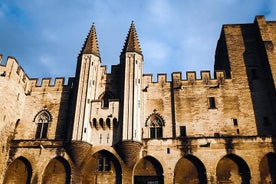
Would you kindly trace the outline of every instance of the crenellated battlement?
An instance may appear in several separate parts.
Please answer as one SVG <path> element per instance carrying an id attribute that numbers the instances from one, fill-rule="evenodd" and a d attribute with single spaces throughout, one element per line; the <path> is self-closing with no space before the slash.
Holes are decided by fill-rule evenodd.
<path id="1" fill-rule="evenodd" d="M 11 77 L 11 75 L 15 75 L 15 74 L 21 78 L 22 78 L 23 82 L 25 82 L 25 79 L 28 78 L 27 74 L 25 73 L 23 69 L 18 63 L 18 62 L 15 57 L 11 56 L 8 56 L 5 64 L 2 63 L 2 59 L 3 55 L 0 55 L 0 73 L 2 77 Z"/>
<path id="2" fill-rule="evenodd" d="M 53 78 L 42 78 L 41 82 L 40 83 L 38 82 L 39 80 L 40 79 L 36 78 L 29 79 L 29 82 L 26 89 L 26 93 L 28 93 L 36 91 L 38 92 L 43 90 L 44 92 L 47 91 L 57 91 L 70 90 L 73 86 L 73 84 L 74 78 L 69 78 L 67 83 L 65 83 L 65 78 L 63 77 L 56 77 L 58 78 L 54 78 L 54 80 L 51 79 Z M 55 82 L 52 82 L 53 80 Z"/>
<path id="3" fill-rule="evenodd" d="M 187 71 L 184 79 L 183 80 L 182 73 L 183 72 L 173 72 L 171 75 L 171 80 L 170 82 L 167 78 L 167 74 L 157 74 L 157 82 L 153 81 L 153 75 L 151 74 L 144 74 L 143 77 L 144 85 L 146 86 L 151 83 L 154 84 L 162 84 L 160 85 L 168 84 L 172 82 L 174 87 L 180 87 L 192 85 L 219 85 L 223 84 L 226 79 L 226 76 L 224 71 L 215 71 L 214 79 L 213 77 L 212 79 L 210 71 L 205 70 L 207 71 L 200 71 L 200 78 L 197 78 L 197 73 L 194 71 Z M 232 79 L 227 79 L 230 80 Z"/>
<path id="4" fill-rule="evenodd" d="M 27 74 L 25 73 L 23 69 L 19 64 L 15 57 L 10 56 L 9 55 L 5 64 L 2 64 L 2 55 L 0 55 L 0 76 L 3 77 L 7 78 L 7 80 L 19 81 L 18 82 L 18 84 L 23 85 L 21 86 L 25 89 L 26 95 L 28 95 L 33 91 L 41 91 L 39 90 L 47 91 L 51 91 L 56 90 L 54 91 L 66 90 L 70 90 L 73 86 L 73 84 L 74 78 L 69 78 L 67 83 L 65 83 L 65 78 L 63 77 L 58 77 L 53 79 L 51 78 L 43 78 L 39 84 L 39 78 L 29 78 Z"/>

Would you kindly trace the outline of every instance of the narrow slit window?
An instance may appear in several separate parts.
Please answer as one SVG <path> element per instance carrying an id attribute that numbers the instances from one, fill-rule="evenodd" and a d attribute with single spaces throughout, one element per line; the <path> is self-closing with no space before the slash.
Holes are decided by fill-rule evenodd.
<path id="1" fill-rule="evenodd" d="M 215 97 L 209 97 L 209 108 L 211 109 L 215 109 L 216 108 Z"/>
<path id="2" fill-rule="evenodd" d="M 186 126 L 180 126 L 180 135 L 181 137 L 185 137 L 186 135 Z"/>

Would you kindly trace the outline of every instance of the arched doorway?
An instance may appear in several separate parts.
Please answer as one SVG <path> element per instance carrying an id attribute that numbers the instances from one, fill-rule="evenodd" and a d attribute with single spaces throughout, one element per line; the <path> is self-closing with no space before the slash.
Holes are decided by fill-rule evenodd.
<path id="1" fill-rule="evenodd" d="M 43 178 L 43 184 L 53 184 L 51 183 L 60 184 L 69 184 L 70 182 L 71 171 L 69 163 L 63 158 L 62 157 L 58 157 L 53 159 L 52 159 L 47 166 L 44 171 Z"/>
<path id="2" fill-rule="evenodd" d="M 196 157 L 191 155 L 187 155 L 179 160 L 176 165 L 174 173 L 175 179 L 174 177 L 175 183 L 176 184 L 184 184 L 182 183 L 189 184 L 197 184 L 195 183 L 206 184 L 207 182 L 206 171 L 205 167 L 201 161 Z"/>
<path id="3" fill-rule="evenodd" d="M 7 184 L 11 183 L 22 184 L 29 184 L 31 181 L 32 173 L 32 169 L 31 165 L 27 159 L 23 157 L 20 157 L 16 159 L 9 165 L 5 175 L 4 182 L 2 183 Z"/>
<path id="4" fill-rule="evenodd" d="M 219 162 L 216 169 L 217 182 L 221 184 L 237 183 L 248 184 L 250 183 L 251 176 L 250 171 L 248 166 L 244 160 L 238 156 L 233 154 L 229 154 L 229 155 L 224 156 Z"/>
<path id="5" fill-rule="evenodd" d="M 159 161 L 154 158 L 150 156 L 147 156 L 145 157 L 139 161 L 135 168 L 134 173 L 134 183 L 137 184 L 150 184 L 148 183 L 157 184 L 162 184 L 164 183 L 163 174 L 163 170 L 162 166 L 159 162 Z"/>
<path id="6" fill-rule="evenodd" d="M 262 159 L 259 166 L 261 181 L 262 184 L 266 184 L 275 183 L 276 181 L 276 154 L 274 153 L 267 153 Z"/>
<path id="7" fill-rule="evenodd" d="M 94 154 L 86 163 L 82 170 L 83 180 L 82 178 L 82 183 L 85 184 L 107 183 L 112 184 L 121 184 L 122 182 L 122 177 L 121 179 L 122 171 L 121 166 L 119 162 L 115 156 L 111 153 L 105 150 L 103 150 Z"/>

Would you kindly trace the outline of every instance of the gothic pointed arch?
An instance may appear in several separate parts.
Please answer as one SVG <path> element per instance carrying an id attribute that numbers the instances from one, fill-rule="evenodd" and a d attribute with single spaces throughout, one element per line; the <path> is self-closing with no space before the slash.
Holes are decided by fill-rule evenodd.
<path id="1" fill-rule="evenodd" d="M 104 108 L 108 108 L 109 104 L 109 100 L 112 99 L 116 98 L 115 97 L 115 95 L 110 91 L 106 91 L 102 93 L 102 94 L 97 98 L 102 101 L 102 107 Z"/>
<path id="2" fill-rule="evenodd" d="M 229 154 L 220 159 L 220 160 L 217 165 L 216 170 L 217 181 L 220 183 L 250 183 L 251 176 L 249 167 L 248 166 L 246 162 L 240 157 L 234 154 Z"/>
<path id="3" fill-rule="evenodd" d="M 271 152 L 269 153 L 267 153 L 261 160 L 259 166 L 260 173 L 261 183 L 274 183 L 276 180 L 276 154 Z"/>
<path id="4" fill-rule="evenodd" d="M 71 171 L 70 166 L 67 160 L 66 160 L 62 157 L 57 157 L 50 160 L 50 161 L 46 167 L 43 174 L 43 181 L 42 183 L 48 184 L 52 183 L 63 184 L 68 184 L 70 183 Z"/>
<path id="5" fill-rule="evenodd" d="M 149 129 L 149 137 L 152 138 L 162 138 L 163 136 L 163 127 L 165 126 L 165 122 L 162 116 L 155 111 L 153 112 L 155 113 L 153 113 L 146 119 L 145 126 L 146 127 Z"/>
<path id="6" fill-rule="evenodd" d="M 196 157 L 192 155 L 187 155 L 183 157 L 177 162 L 174 173 L 175 178 L 175 183 L 195 183 L 206 184 L 207 182 L 206 169 L 204 165 L 201 161 L 201 160 Z"/>
<path id="7" fill-rule="evenodd" d="M 11 183 L 24 184 L 29 183 L 31 182 L 32 172 L 32 167 L 30 163 L 26 158 L 21 156 L 14 160 L 8 167 L 6 171 L 4 181 L 3 183 Z"/>
<path id="8" fill-rule="evenodd" d="M 52 116 L 50 112 L 45 108 L 44 109 L 38 112 L 35 116 L 33 121 L 36 123 L 37 127 L 36 126 L 36 131 L 35 138 L 38 139 L 43 139 L 47 138 L 48 128 L 49 123 L 52 121 Z"/>
<path id="9" fill-rule="evenodd" d="M 158 183 L 162 184 L 164 183 L 163 172 L 163 168 L 159 161 L 153 157 L 151 156 L 147 156 L 143 158 L 142 158 L 135 167 L 134 170 L 134 183 Z"/>
<path id="10" fill-rule="evenodd" d="M 122 183 L 122 170 L 120 162 L 118 160 L 115 155 L 106 150 L 100 150 L 91 156 L 85 163 L 84 167 L 82 168 L 83 178 L 82 183 L 84 184 L 97 183 L 104 183 L 106 180 L 107 182 L 117 184 Z"/>

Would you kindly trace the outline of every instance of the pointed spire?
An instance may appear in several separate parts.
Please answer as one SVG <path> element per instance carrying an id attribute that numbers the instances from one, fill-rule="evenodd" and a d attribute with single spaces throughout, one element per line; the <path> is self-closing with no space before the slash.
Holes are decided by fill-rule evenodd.
<path id="1" fill-rule="evenodd" d="M 93 23 L 89 33 L 84 44 L 82 49 L 81 54 L 93 54 L 99 57 L 100 57 L 100 54 L 98 46 L 98 42 L 96 33 L 95 24 Z"/>
<path id="2" fill-rule="evenodd" d="M 131 24 L 126 40 L 122 51 L 121 54 L 122 55 L 123 53 L 130 52 L 135 52 L 141 54 L 142 54 L 141 48 L 140 47 L 138 38 L 134 23 L 132 20 Z"/>

